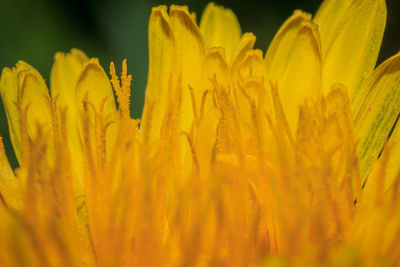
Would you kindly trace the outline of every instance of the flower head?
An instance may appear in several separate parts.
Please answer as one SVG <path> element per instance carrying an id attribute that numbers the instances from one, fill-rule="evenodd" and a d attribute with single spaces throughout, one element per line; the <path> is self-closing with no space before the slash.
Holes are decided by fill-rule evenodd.
<path id="1" fill-rule="evenodd" d="M 255 35 L 242 32 L 233 11 L 209 3 L 197 26 L 195 15 L 182 6 L 153 7 L 149 23 L 149 70 L 145 104 L 141 121 L 129 117 L 131 76 L 124 60 L 120 78 L 116 75 L 115 66 L 110 64 L 110 79 L 96 59 L 91 59 L 75 48 L 69 54 L 57 53 L 51 74 L 50 95 L 44 80 L 34 68 L 21 60 L 13 69 L 5 68 L 1 74 L 0 91 L 7 115 L 12 143 L 20 166 L 14 172 L 9 165 L 2 145 L 0 149 L 0 191 L 3 201 L 0 210 L 0 264 L 7 266 L 92 266 L 172 266 L 183 265 L 198 266 L 221 265 L 227 266 L 270 265 L 397 265 L 400 261 L 400 196 L 398 192 L 400 181 L 398 166 L 400 129 L 395 127 L 400 108 L 400 54 L 393 56 L 374 69 L 386 21 L 386 6 L 383 0 L 348 1 L 325 0 L 315 16 L 297 11 L 282 25 L 265 54 L 254 48 Z"/>

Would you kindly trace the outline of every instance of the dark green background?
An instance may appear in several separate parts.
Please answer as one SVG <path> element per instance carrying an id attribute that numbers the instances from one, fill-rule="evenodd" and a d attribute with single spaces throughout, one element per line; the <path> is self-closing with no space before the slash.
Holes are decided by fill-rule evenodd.
<path id="1" fill-rule="evenodd" d="M 108 72 L 110 61 L 114 61 L 118 68 L 125 57 L 128 61 L 128 70 L 133 76 L 133 99 L 132 112 L 134 117 L 139 117 L 142 111 L 148 64 L 147 59 L 147 25 L 152 6 L 164 4 L 181 4 L 188 5 L 191 11 L 195 11 L 199 19 L 202 11 L 209 1 L 170 1 L 98 0 L 0 0 L 0 68 L 14 66 L 17 61 L 21 59 L 26 61 L 39 70 L 43 77 L 48 81 L 54 54 L 58 51 L 68 52 L 73 47 L 82 49 L 91 57 L 98 57 L 104 68 Z M 230 1 L 222 0 L 214 2 L 230 8 L 234 11 L 239 19 L 243 32 L 252 32 L 258 37 L 256 46 L 265 51 L 274 34 L 287 17 L 291 15 L 294 9 L 300 9 L 314 14 L 322 0 L 277 0 L 265 1 L 257 0 L 240 1 L 236 0 Z M 400 37 L 400 0 L 387 0 L 388 12 L 388 22 L 379 61 L 384 59 L 396 53 L 399 49 Z M 2 106 L 0 106 L 0 133 L 4 138 L 8 155 L 10 152 L 7 123 Z M 14 167 L 16 160 L 12 160 Z"/>

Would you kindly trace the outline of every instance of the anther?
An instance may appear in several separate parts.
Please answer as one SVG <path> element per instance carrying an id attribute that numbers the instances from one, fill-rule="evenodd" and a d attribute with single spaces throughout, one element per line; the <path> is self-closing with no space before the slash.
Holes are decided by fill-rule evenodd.
<path id="1" fill-rule="evenodd" d="M 117 75 L 116 76 L 115 66 L 113 62 L 110 63 L 110 70 L 111 80 L 110 80 L 113 86 L 115 92 L 117 96 L 117 100 L 119 105 L 119 109 L 121 116 L 125 118 L 129 118 L 130 116 L 130 87 L 132 79 L 132 75 L 127 75 L 127 66 L 126 59 L 124 59 L 122 64 L 121 83 L 120 81 Z"/>

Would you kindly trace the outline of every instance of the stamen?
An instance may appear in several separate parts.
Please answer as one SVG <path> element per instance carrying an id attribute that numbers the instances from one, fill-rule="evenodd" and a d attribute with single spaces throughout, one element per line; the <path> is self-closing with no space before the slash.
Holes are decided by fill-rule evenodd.
<path id="1" fill-rule="evenodd" d="M 121 83 L 116 73 L 115 69 L 114 62 L 110 62 L 110 70 L 111 80 L 110 80 L 116 93 L 119 106 L 119 110 L 123 118 L 129 118 L 130 116 L 130 93 L 131 95 L 130 87 L 132 79 L 132 75 L 127 75 L 127 66 L 126 59 L 124 59 L 122 64 Z"/>

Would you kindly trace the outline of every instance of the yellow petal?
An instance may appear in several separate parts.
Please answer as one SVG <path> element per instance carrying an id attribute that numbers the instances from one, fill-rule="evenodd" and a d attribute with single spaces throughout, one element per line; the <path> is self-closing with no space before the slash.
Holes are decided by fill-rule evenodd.
<path id="1" fill-rule="evenodd" d="M 195 147 L 197 152 L 201 175 L 208 175 L 212 164 L 211 160 L 217 134 L 217 128 L 220 118 L 220 112 L 215 105 L 214 101 L 214 97 L 217 92 L 213 90 L 220 90 L 223 88 L 228 91 L 231 85 L 229 68 L 224 55 L 224 50 L 221 48 L 211 48 L 207 54 L 203 66 L 201 78 L 202 97 L 200 102 L 199 113 L 200 120 L 195 141 Z M 215 89 L 215 81 L 217 81 L 219 87 Z"/>
<path id="2" fill-rule="evenodd" d="M 22 203 L 23 197 L 19 181 L 16 178 L 10 166 L 6 156 L 2 140 L 0 137 L 0 193 L 6 204 L 10 209 L 20 211 L 22 210 Z"/>
<path id="3" fill-rule="evenodd" d="M 169 80 L 175 77 L 169 77 L 175 75 L 176 65 L 176 50 L 175 41 L 170 24 L 168 15 L 166 12 L 167 8 L 163 6 L 152 8 L 148 29 L 149 33 L 149 64 L 148 81 L 146 89 L 146 96 L 142 119 L 141 128 L 144 138 L 150 141 L 160 137 L 160 133 L 163 119 L 167 104 L 169 85 Z"/>
<path id="4" fill-rule="evenodd" d="M 74 188 L 77 203 L 80 203 L 81 195 L 84 194 L 83 180 L 84 174 L 82 170 L 82 149 L 79 131 L 79 125 L 78 112 L 76 102 L 76 87 L 78 79 L 82 72 L 84 65 L 89 59 L 83 52 L 77 49 L 72 49 L 70 53 L 56 53 L 55 60 L 51 72 L 51 92 L 53 101 L 56 101 L 59 114 L 61 114 L 66 108 L 65 128 L 67 131 L 66 135 L 67 139 L 63 141 L 64 144 L 68 144 L 68 150 L 71 155 L 72 181 Z"/>
<path id="5" fill-rule="evenodd" d="M 358 153 L 362 178 L 365 180 L 371 168 L 372 163 L 377 159 L 400 112 L 400 52 L 381 64 L 374 72 L 360 90 L 355 99 L 352 106 L 355 117 L 355 126 L 356 136 L 359 141 Z"/>
<path id="6" fill-rule="evenodd" d="M 365 1 L 358 1 L 349 7 L 343 16 L 338 18 L 337 27 L 332 32 L 333 36 L 326 36 L 322 39 L 324 67 L 323 77 L 323 89 L 325 93 L 334 83 L 343 83 L 349 90 L 349 96 L 351 100 L 355 97 L 362 83 L 372 72 L 375 66 L 382 39 L 386 21 L 386 6 L 384 0 L 367 0 Z M 328 21 L 326 25 L 321 25 L 321 30 L 331 26 Z"/>
<path id="7" fill-rule="evenodd" d="M 229 61 L 232 56 L 233 51 L 238 43 L 241 36 L 241 32 L 240 25 L 234 13 L 230 9 L 226 9 L 211 2 L 206 7 L 202 15 L 200 23 L 200 28 L 201 32 L 204 36 L 207 47 L 221 47 L 225 49 L 226 56 Z"/>
<path id="8" fill-rule="evenodd" d="M 20 163 L 21 161 L 21 134 L 19 113 L 17 105 L 18 101 L 18 92 L 17 75 L 21 70 L 28 69 L 28 65 L 23 62 L 19 62 L 14 69 L 4 68 L 2 71 L 0 85 L 0 91 L 2 99 L 8 122 L 10 138 L 17 158 Z"/>
<path id="9" fill-rule="evenodd" d="M 291 56 L 289 60 L 290 62 L 287 68 L 280 84 L 278 84 L 284 111 L 293 134 L 295 132 L 298 119 L 299 107 L 306 99 L 318 100 L 320 96 L 321 73 L 322 71 L 321 62 L 320 43 L 318 29 L 316 25 L 309 22 L 305 22 L 299 32 L 295 40 Z"/>
<path id="10" fill-rule="evenodd" d="M 246 62 L 245 60 L 249 53 L 254 53 L 252 52 L 256 39 L 256 37 L 251 33 L 245 33 L 241 38 L 239 43 L 234 50 L 232 58 L 230 63 L 231 71 L 231 77 L 233 85 L 234 90 L 232 90 L 233 99 L 236 103 L 238 105 L 242 104 L 242 110 L 247 110 L 248 103 L 248 99 L 246 99 L 241 91 L 243 89 L 244 83 L 242 75 L 243 74 L 243 61 Z M 246 114 L 242 114 L 247 118 Z"/>
<path id="11" fill-rule="evenodd" d="M 84 63 L 89 60 L 87 56 L 81 51 L 77 49 L 72 49 L 70 53 L 66 54 L 62 53 L 56 53 L 55 60 L 51 72 L 50 83 L 51 81 L 51 94 L 53 99 L 57 98 L 57 105 L 61 110 L 66 107 L 68 107 L 68 118 L 75 118 L 76 114 L 75 106 L 76 84 L 81 73 Z M 72 127 L 71 122 L 68 122 L 68 128 Z"/>
<path id="12" fill-rule="evenodd" d="M 231 84 L 230 79 L 229 67 L 225 57 L 224 50 L 221 48 L 211 48 L 208 52 L 202 67 L 201 82 L 201 90 L 202 88 L 201 95 L 207 90 L 211 91 L 215 89 L 214 86 L 213 80 L 216 80 L 220 86 L 228 90 Z"/>
<path id="13" fill-rule="evenodd" d="M 261 50 L 249 50 L 239 65 L 238 70 L 239 74 L 235 84 L 235 88 L 238 88 L 237 95 L 238 108 L 241 124 L 242 122 L 241 132 L 245 142 L 246 153 L 260 155 L 258 152 L 264 153 L 262 143 L 268 132 L 270 132 L 269 126 L 265 114 L 272 116 L 273 112 L 272 105 L 272 99 L 263 58 L 263 54 Z"/>
<path id="14" fill-rule="evenodd" d="M 199 88 L 199 81 L 205 52 L 204 43 L 200 30 L 193 20 L 186 7 L 174 6 L 170 6 L 170 23 L 176 43 L 176 59 L 178 68 L 171 71 L 180 72 L 181 77 L 180 108 L 180 112 L 181 116 L 179 120 L 179 129 L 185 132 L 189 132 L 194 118 L 192 103 L 190 93 L 190 88 L 194 88 L 194 95 L 197 102 L 201 96 L 198 94 Z"/>
<path id="15" fill-rule="evenodd" d="M 400 167 L 399 163 L 400 155 L 400 126 L 397 120 L 396 126 L 395 126 L 391 135 L 388 143 L 387 146 L 389 149 L 388 161 L 386 167 L 386 172 L 384 190 L 385 192 L 395 184 L 396 180 L 397 179 L 400 172 Z M 386 145 L 385 148 L 386 150 Z"/>
<path id="16" fill-rule="evenodd" d="M 87 56 L 81 51 L 77 49 L 72 49 L 70 53 L 66 54 L 62 53 L 57 53 L 55 57 L 55 61 L 52 68 L 50 82 L 51 80 L 51 92 L 52 98 L 56 101 L 57 107 L 59 112 L 63 112 L 66 107 L 66 126 L 68 139 L 68 143 L 75 148 L 69 150 L 71 153 L 80 154 L 81 150 L 77 117 L 76 94 L 76 87 L 78 79 L 83 69 L 85 62 L 89 60 Z M 78 155 L 73 155 L 73 159 L 78 158 Z"/>
<path id="17" fill-rule="evenodd" d="M 271 43 L 265 55 L 265 62 L 266 70 L 270 81 L 281 81 L 283 75 L 288 65 L 298 33 L 301 28 L 303 23 L 307 21 L 311 20 L 311 15 L 298 10 L 297 9 L 291 17 L 286 20 L 277 33 Z"/>
<path id="18" fill-rule="evenodd" d="M 21 122 L 20 111 L 27 111 L 26 118 L 26 130 L 29 138 L 35 139 L 39 129 L 44 134 L 48 135 L 49 140 L 52 140 L 52 122 L 49 93 L 44 80 L 36 70 L 25 62 L 19 61 L 14 69 L 5 68 L 2 73 L 1 82 L 1 93 L 7 116 L 10 132 L 11 139 L 17 159 L 21 162 L 22 149 L 21 138 Z"/>
<path id="19" fill-rule="evenodd" d="M 230 63 L 231 73 L 231 77 L 233 85 L 234 90 L 232 90 L 233 99 L 237 104 L 241 103 L 248 107 L 248 100 L 244 98 L 243 94 L 242 94 L 241 90 L 244 85 L 243 77 L 241 76 L 243 71 L 243 65 L 242 63 L 246 57 L 253 49 L 256 39 L 256 37 L 251 33 L 245 33 L 241 38 L 233 53 L 233 55 Z"/>
<path id="20" fill-rule="evenodd" d="M 253 49 L 256 39 L 256 37 L 251 33 L 244 33 L 239 42 L 235 48 L 231 58 L 230 65 L 232 69 L 232 73 L 238 72 L 237 71 L 237 67 L 238 69 L 239 64 L 249 50 Z"/>
<path id="21" fill-rule="evenodd" d="M 270 115 L 271 113 L 271 103 L 266 102 L 267 84 L 265 65 L 264 66 L 262 51 L 258 50 L 249 50 L 239 65 L 238 71 L 239 73 L 236 85 L 239 88 L 238 93 L 238 106 L 243 123 L 252 123 L 252 118 L 251 101 L 256 106 L 261 108 Z M 253 127 L 253 125 L 247 125 L 247 127 Z"/>
<path id="22" fill-rule="evenodd" d="M 35 69 L 32 68 L 19 74 L 18 79 L 18 84 L 20 88 L 19 97 L 19 104 L 22 110 L 27 108 L 27 125 L 26 125 L 29 136 L 33 139 L 35 139 L 38 133 L 40 127 L 41 132 L 49 136 L 49 140 L 53 140 L 51 138 L 53 132 L 50 98 L 48 89 L 44 80 L 41 76 Z"/>
<path id="23" fill-rule="evenodd" d="M 325 53 L 328 46 L 336 36 L 335 33 L 339 26 L 341 21 L 346 13 L 347 9 L 356 1 L 352 0 L 342 1 L 344 0 L 325 0 L 320 6 L 313 20 L 319 27 L 322 45 L 323 54 Z"/>
<path id="24" fill-rule="evenodd" d="M 102 131 L 107 123 L 114 122 L 106 129 L 106 148 L 107 154 L 111 152 L 111 148 L 115 141 L 117 129 L 116 123 L 119 118 L 111 85 L 108 77 L 99 63 L 98 59 L 93 58 L 84 64 L 83 70 L 77 82 L 76 89 L 76 103 L 79 116 L 79 119 L 83 119 L 87 111 L 90 115 L 91 126 L 95 127 L 96 119 L 101 119 L 104 125 L 98 125 Z M 80 135 L 82 139 L 85 135 L 85 129 L 80 123 Z"/>
<path id="25" fill-rule="evenodd" d="M 75 91 L 76 83 L 82 70 L 84 63 L 89 60 L 87 56 L 81 51 L 77 49 L 72 49 L 70 53 L 66 54 L 60 52 L 55 55 L 55 60 L 51 72 L 51 76 L 50 80 L 51 84 L 51 93 L 53 98 L 59 96 L 58 104 L 61 106 L 69 106 L 71 107 L 75 105 Z"/>
<path id="26" fill-rule="evenodd" d="M 204 112 L 214 112 L 215 106 L 213 100 L 213 94 L 218 90 L 230 90 L 231 84 L 230 70 L 224 54 L 224 50 L 221 48 L 211 48 L 208 52 L 202 67 L 200 92 L 202 97 L 199 100 L 200 117 L 202 117 Z M 216 81 L 219 87 L 215 89 L 216 83 Z M 204 97 L 208 97 L 203 100 Z"/>
<path id="27" fill-rule="evenodd" d="M 239 69 L 240 77 L 242 77 L 244 82 L 252 80 L 256 80 L 261 83 L 263 83 L 266 78 L 266 71 L 265 67 L 263 63 L 263 53 L 261 50 L 255 49 L 257 50 L 249 50 L 246 54 L 239 66 Z"/>

